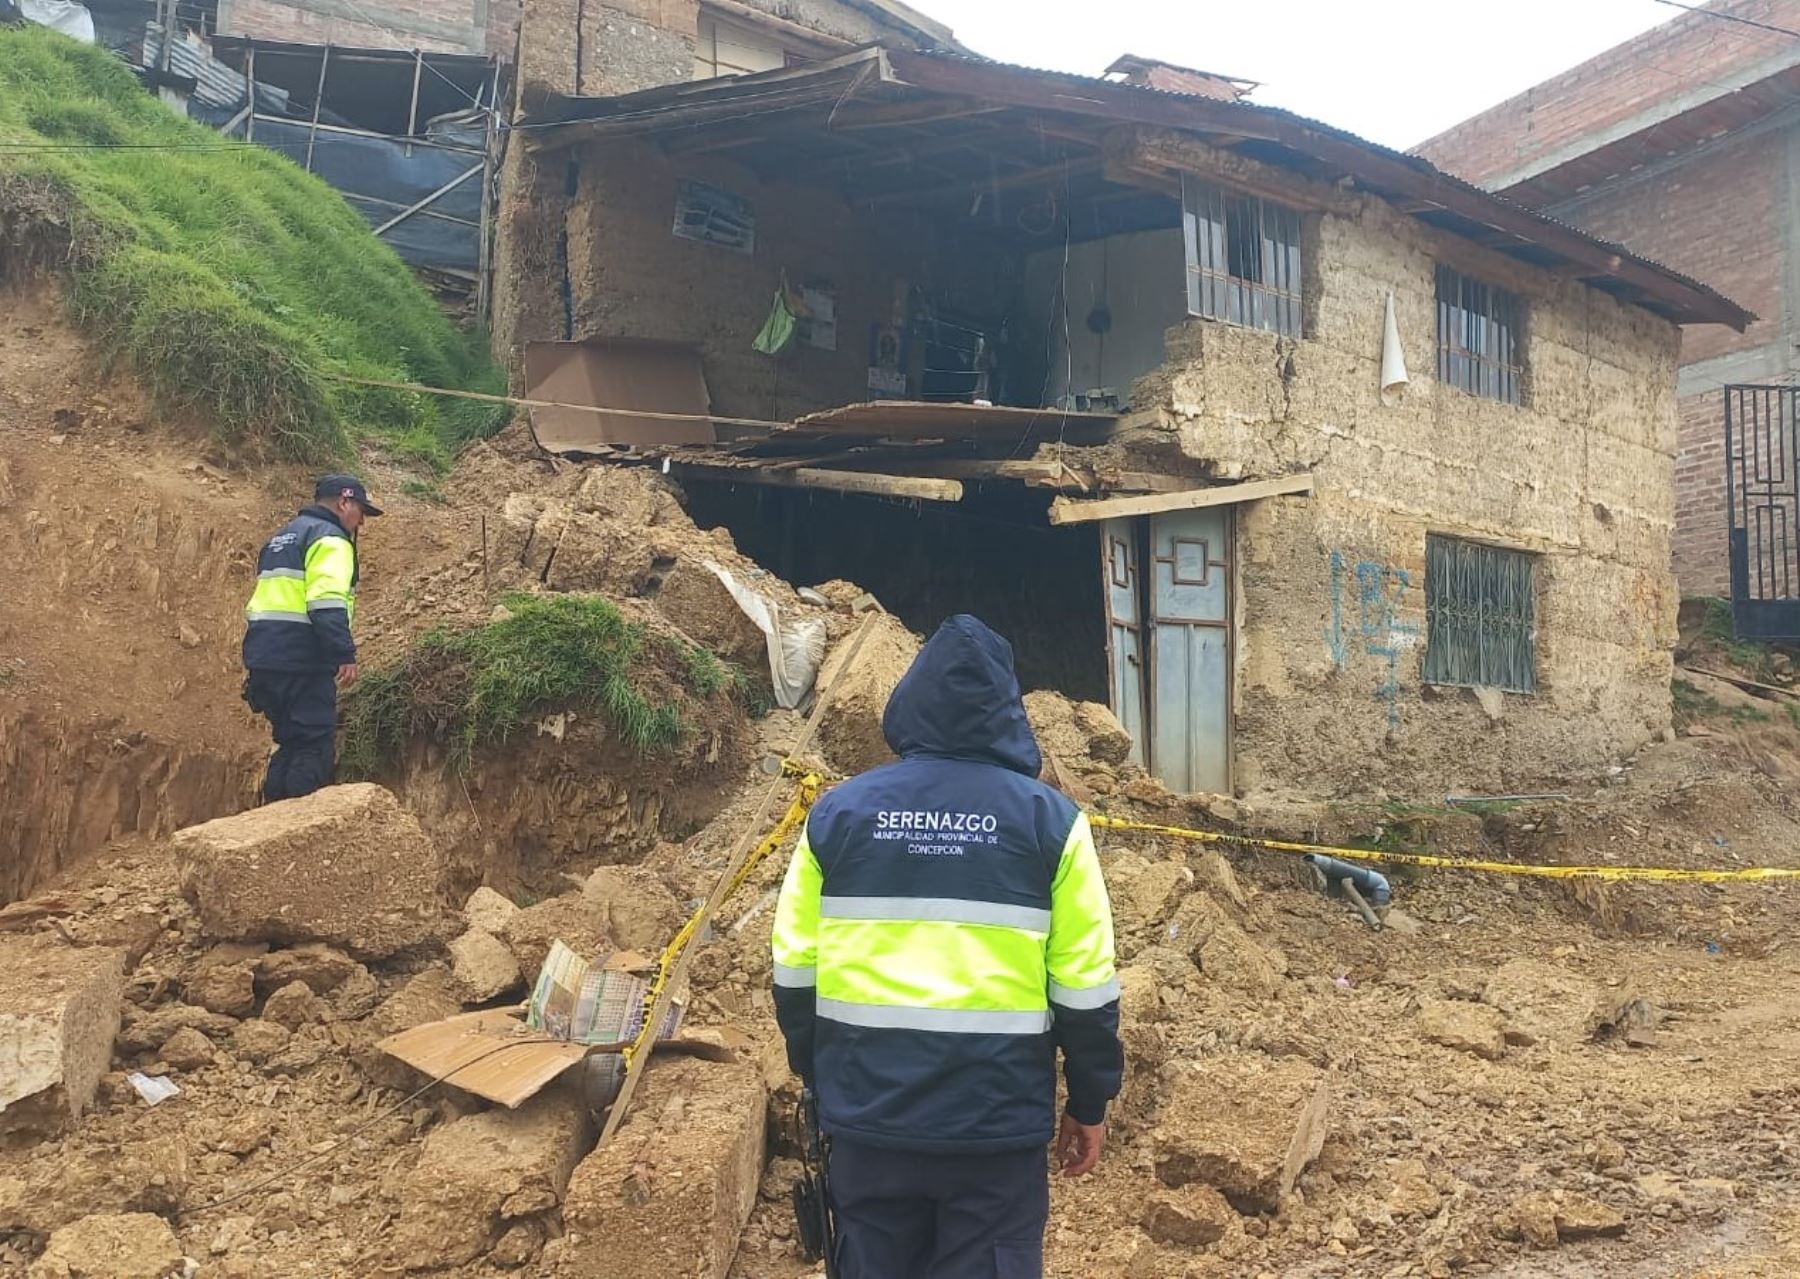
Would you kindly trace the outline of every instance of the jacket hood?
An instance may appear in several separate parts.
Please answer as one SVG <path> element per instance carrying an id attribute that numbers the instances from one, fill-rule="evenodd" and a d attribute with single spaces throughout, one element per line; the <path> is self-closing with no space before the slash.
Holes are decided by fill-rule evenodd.
<path id="1" fill-rule="evenodd" d="M 309 504 L 298 511 L 299 516 L 315 518 L 328 522 L 345 532 L 345 536 L 350 536 L 336 512 L 323 504 Z"/>
<path id="2" fill-rule="evenodd" d="M 901 757 L 927 756 L 988 762 L 1034 778 L 1041 772 L 1042 757 L 1023 707 L 1009 643 L 974 616 L 960 614 L 947 619 L 920 652 L 890 698 L 883 719 L 883 733 L 890 748 Z"/>

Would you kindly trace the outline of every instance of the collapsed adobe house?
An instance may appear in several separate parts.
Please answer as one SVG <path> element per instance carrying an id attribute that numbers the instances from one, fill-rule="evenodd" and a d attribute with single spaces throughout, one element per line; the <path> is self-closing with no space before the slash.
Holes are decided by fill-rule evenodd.
<path id="1" fill-rule="evenodd" d="M 980 613 L 1014 639 L 1024 683 L 1112 704 L 1149 768 L 1177 791 L 1495 791 L 1603 768 L 1667 729 L 1676 596 L 1669 566 L 1679 326 L 1748 323 L 1749 313 L 1707 287 L 1350 135 L 1227 95 L 1157 90 L 1133 59 L 1126 83 L 1023 70 L 946 49 L 870 48 L 798 67 L 604 97 L 539 91 L 513 131 L 508 171 L 558 175 L 558 187 L 512 188 L 530 207 L 502 211 L 499 335 L 534 396 L 612 412 L 536 411 L 540 441 L 569 455 L 655 463 L 685 484 L 691 510 L 791 582 L 859 581 L 918 631 L 961 609 Z M 754 347 L 777 293 L 797 319 L 778 355 Z M 535 258 L 554 222 L 557 252 Z"/>

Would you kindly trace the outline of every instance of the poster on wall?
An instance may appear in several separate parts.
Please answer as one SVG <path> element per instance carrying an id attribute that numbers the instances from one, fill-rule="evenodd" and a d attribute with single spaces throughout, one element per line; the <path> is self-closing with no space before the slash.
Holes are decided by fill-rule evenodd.
<path id="1" fill-rule="evenodd" d="M 877 323 L 871 327 L 870 346 L 870 360 L 868 368 L 868 391 L 871 399 L 905 399 L 907 392 L 906 361 L 907 353 L 905 331 L 897 326 Z"/>
<path id="2" fill-rule="evenodd" d="M 755 220 L 753 211 L 748 201 L 722 189 L 694 181 L 683 180 L 678 183 L 673 233 L 676 237 L 721 246 L 746 255 L 753 254 L 755 243 Z"/>
<path id="3" fill-rule="evenodd" d="M 805 314 L 805 339 L 810 346 L 825 351 L 837 351 L 836 293 L 831 285 L 823 283 L 809 283 L 802 288 L 802 298 Z"/>

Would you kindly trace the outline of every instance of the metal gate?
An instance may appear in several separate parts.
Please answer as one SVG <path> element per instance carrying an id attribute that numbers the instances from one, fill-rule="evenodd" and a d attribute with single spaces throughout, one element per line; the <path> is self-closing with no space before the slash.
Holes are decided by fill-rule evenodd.
<path id="1" fill-rule="evenodd" d="M 1736 634 L 1743 639 L 1800 639 L 1800 477 L 1796 474 L 1800 451 L 1800 387 L 1738 385 L 1725 387 L 1726 489 L 1729 518 L 1729 563 Z"/>

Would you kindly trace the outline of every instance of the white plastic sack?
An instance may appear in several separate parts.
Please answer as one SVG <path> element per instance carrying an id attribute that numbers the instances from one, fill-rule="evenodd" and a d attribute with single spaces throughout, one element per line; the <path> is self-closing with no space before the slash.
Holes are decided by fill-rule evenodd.
<path id="1" fill-rule="evenodd" d="M 17 0 L 25 19 L 58 31 L 87 44 L 95 43 L 95 28 L 91 13 L 86 6 L 73 0 Z"/>
<path id="2" fill-rule="evenodd" d="M 745 615 L 764 633 L 768 648 L 771 680 L 777 704 L 784 709 L 794 709 L 801 705 L 812 690 L 824 657 L 828 629 L 821 619 L 783 620 L 776 602 L 738 581 L 729 570 L 709 560 L 704 563 L 722 582 Z"/>

